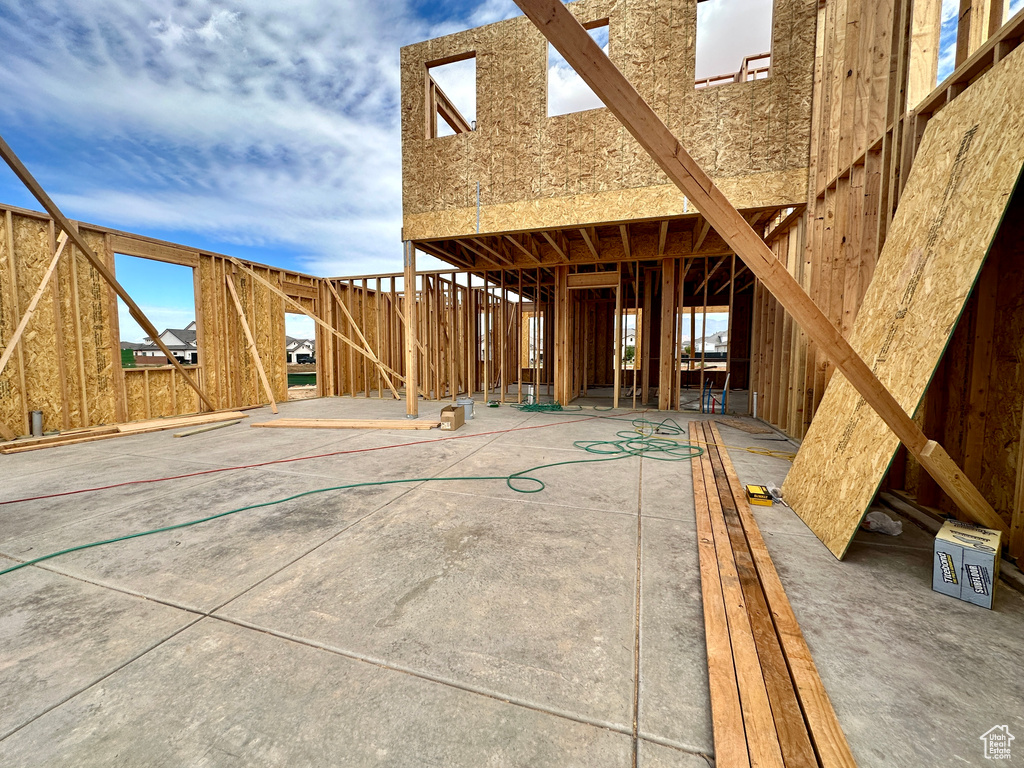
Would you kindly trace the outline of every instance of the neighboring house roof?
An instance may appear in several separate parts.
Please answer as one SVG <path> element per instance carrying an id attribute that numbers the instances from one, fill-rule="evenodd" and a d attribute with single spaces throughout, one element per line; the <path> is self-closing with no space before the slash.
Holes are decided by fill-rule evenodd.
<path id="1" fill-rule="evenodd" d="M 142 350 L 149 349 L 153 347 L 153 345 L 148 345 L 143 343 L 139 343 L 122 341 L 120 344 L 120 348 L 123 350 Z"/>
<path id="2" fill-rule="evenodd" d="M 196 342 L 197 334 L 194 328 L 188 329 L 166 329 L 163 334 L 172 334 L 183 343 L 195 346 Z"/>

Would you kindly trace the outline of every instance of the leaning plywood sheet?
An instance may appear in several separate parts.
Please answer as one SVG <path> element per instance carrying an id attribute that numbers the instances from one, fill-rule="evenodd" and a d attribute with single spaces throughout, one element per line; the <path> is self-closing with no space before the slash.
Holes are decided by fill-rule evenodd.
<path id="1" fill-rule="evenodd" d="M 1024 48 L 1019 48 L 929 122 L 902 200 L 852 332 L 852 345 L 909 414 L 917 409 L 970 293 L 1018 179 L 1024 159 Z M 898 447 L 898 439 L 838 372 L 827 390 L 783 488 L 787 502 L 836 556 L 842 559 Z"/>

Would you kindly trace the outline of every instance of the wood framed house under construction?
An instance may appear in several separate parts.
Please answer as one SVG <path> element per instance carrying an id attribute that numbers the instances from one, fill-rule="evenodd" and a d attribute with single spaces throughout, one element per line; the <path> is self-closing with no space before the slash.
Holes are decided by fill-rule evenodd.
<path id="1" fill-rule="evenodd" d="M 67 218 L 2 138 L 0 154 L 46 213 L 0 205 L 0 631 L 18 664 L 0 664 L 11 706 L 0 710 L 0 754 L 8 764 L 99 764 L 133 759 L 188 764 L 225 754 L 247 764 L 670 765 L 764 766 L 963 765 L 970 749 L 1009 751 L 1008 713 L 1020 699 L 1023 599 L 996 583 L 1023 584 L 1024 467 L 1024 0 L 960 0 L 953 44 L 940 0 L 773 0 L 763 42 L 738 52 L 724 72 L 701 63 L 701 17 L 731 0 L 514 0 L 525 15 L 401 48 L 402 261 L 389 273 L 320 277 Z M 117 277 L 121 256 L 171 264 L 191 281 L 195 324 L 161 336 Z M 138 365 L 118 326 L 125 308 L 162 356 Z M 952 528 L 980 565 L 941 550 L 939 528 Z M 313 322 L 313 339 L 286 336 L 289 312 Z M 169 348 L 187 335 L 188 358 Z"/>

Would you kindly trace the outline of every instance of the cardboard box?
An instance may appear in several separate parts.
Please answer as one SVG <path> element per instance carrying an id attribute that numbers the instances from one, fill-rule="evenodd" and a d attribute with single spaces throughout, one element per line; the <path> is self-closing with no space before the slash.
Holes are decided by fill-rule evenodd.
<path id="1" fill-rule="evenodd" d="M 465 422 L 465 407 L 460 405 L 451 405 L 443 408 L 440 415 L 441 423 L 441 430 L 452 431 L 459 429 Z"/>
<path id="2" fill-rule="evenodd" d="M 769 506 L 773 506 L 774 501 L 767 487 L 762 485 L 746 485 L 746 491 L 748 502 L 754 505 Z"/>
<path id="3" fill-rule="evenodd" d="M 951 520 L 946 522 L 935 537 L 933 564 L 933 590 L 989 609 L 992 607 L 995 586 L 998 581 L 1001 552 L 1001 532 Z"/>

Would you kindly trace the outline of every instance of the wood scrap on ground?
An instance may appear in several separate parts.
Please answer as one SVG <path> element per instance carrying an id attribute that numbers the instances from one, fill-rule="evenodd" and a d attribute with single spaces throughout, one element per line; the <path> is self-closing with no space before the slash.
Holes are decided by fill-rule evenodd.
<path id="1" fill-rule="evenodd" d="M 78 429 L 63 433 L 36 438 L 25 438 L 0 444 L 0 454 L 10 454 L 96 441 L 134 434 L 141 434 L 181 427 L 191 427 L 229 421 L 236 423 L 247 416 L 239 411 L 223 411 L 219 412 L 148 420 L 115 425 Z"/>
<path id="2" fill-rule="evenodd" d="M 440 427 L 440 421 L 352 419 L 284 419 L 250 424 L 252 427 L 269 428 L 339 429 L 379 429 L 402 430 L 426 430 Z"/>
<path id="3" fill-rule="evenodd" d="M 180 432 L 174 434 L 173 438 L 182 438 L 211 431 L 238 424 L 241 421 L 236 419 L 231 421 L 211 424 Z"/>
<path id="4" fill-rule="evenodd" d="M 690 424 L 691 442 L 707 446 L 704 455 L 693 462 L 693 479 L 716 760 L 717 766 L 812 766 L 849 768 L 856 765 L 781 583 L 749 507 L 740 483 L 716 426 L 709 422 Z"/>

